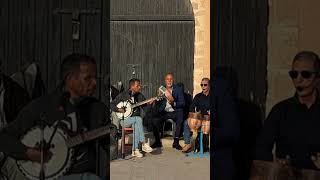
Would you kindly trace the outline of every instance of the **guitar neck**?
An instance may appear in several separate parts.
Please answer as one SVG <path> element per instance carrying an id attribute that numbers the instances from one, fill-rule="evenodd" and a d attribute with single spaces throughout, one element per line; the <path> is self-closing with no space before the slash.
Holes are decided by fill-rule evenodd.
<path id="1" fill-rule="evenodd" d="M 85 133 L 80 134 L 74 137 L 70 138 L 66 141 L 67 146 L 70 148 L 74 147 L 75 146 L 83 143 L 94 139 L 104 135 L 111 131 L 109 126 L 104 126 L 90 131 Z"/>
<path id="2" fill-rule="evenodd" d="M 155 97 L 148 99 L 140 102 L 133 105 L 132 104 L 132 108 L 133 108 L 143 105 L 156 99 L 156 97 Z"/>

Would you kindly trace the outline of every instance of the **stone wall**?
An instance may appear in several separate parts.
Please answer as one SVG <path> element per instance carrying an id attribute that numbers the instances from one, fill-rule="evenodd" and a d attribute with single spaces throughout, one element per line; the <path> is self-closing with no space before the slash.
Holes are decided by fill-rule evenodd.
<path id="1" fill-rule="evenodd" d="M 197 93 L 201 92 L 200 82 L 203 77 L 210 77 L 210 0 L 191 0 L 192 5 L 193 7 L 195 18 L 195 43 L 194 66 L 194 90 L 193 95 L 197 94 Z"/>
<path id="2" fill-rule="evenodd" d="M 268 89 L 266 107 L 266 115 L 269 113 L 273 105 L 280 101 L 293 95 L 294 89 L 290 78 L 288 72 L 291 68 L 291 63 L 292 59 L 296 53 L 302 50 L 312 50 L 319 54 L 320 52 L 320 24 L 316 22 L 320 19 L 319 9 L 320 1 L 316 0 L 303 0 L 305 1 L 297 0 L 269 0 L 269 12 L 268 47 L 268 64 L 267 68 L 268 72 Z"/>

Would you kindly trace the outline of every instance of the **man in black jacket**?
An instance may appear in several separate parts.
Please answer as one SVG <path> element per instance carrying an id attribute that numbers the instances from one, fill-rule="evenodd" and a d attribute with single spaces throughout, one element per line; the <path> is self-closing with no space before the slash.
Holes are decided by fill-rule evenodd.
<path id="1" fill-rule="evenodd" d="M 61 68 L 61 74 L 63 83 L 62 87 L 57 88 L 52 94 L 46 95 L 34 100 L 21 110 L 16 119 L 0 132 L 0 143 L 1 141 L 0 151 L 17 160 L 28 160 L 34 162 L 40 162 L 41 158 L 41 154 L 38 148 L 32 147 L 28 147 L 19 140 L 23 134 L 27 133 L 30 129 L 42 122 L 46 125 L 52 126 L 60 120 L 59 126 L 63 126 L 67 132 L 74 135 L 103 126 L 109 123 L 107 120 L 107 110 L 105 104 L 92 97 L 96 88 L 96 63 L 94 59 L 86 55 L 78 54 L 73 54 L 66 57 L 63 61 Z M 95 174 L 96 170 L 97 151 L 94 140 L 75 147 L 75 160 L 66 175 L 59 178 L 59 180 L 76 179 L 91 179 L 96 180 L 101 179 Z M 14 168 L 8 170 L 9 178 L 21 180 L 25 178 Z M 98 141 L 100 146 L 107 150 L 107 140 L 103 139 L 103 141 Z M 49 148 L 45 153 L 45 160 L 49 161 L 52 155 Z M 41 114 L 45 115 L 45 120 L 40 118 Z"/>
<path id="2" fill-rule="evenodd" d="M 217 180 L 235 180 L 235 173 L 233 155 L 233 148 L 237 141 L 239 137 L 240 129 L 239 122 L 237 118 L 235 106 L 233 99 L 231 95 L 231 90 L 226 81 L 222 79 L 216 79 L 210 82 L 211 88 L 211 111 L 211 135 L 212 139 L 211 141 L 213 146 L 210 150 L 212 161 L 212 166 L 211 164 L 212 172 L 212 179 Z"/>

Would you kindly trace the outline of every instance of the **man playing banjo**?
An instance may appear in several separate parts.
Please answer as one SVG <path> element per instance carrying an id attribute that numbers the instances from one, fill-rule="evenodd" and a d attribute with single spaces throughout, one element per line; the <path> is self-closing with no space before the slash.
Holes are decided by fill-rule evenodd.
<path id="1" fill-rule="evenodd" d="M 56 179 L 60 180 L 83 179 L 100 180 L 100 177 L 94 174 L 96 170 L 97 151 L 95 141 L 90 141 L 75 147 L 70 155 L 71 149 L 64 152 L 57 149 L 59 143 L 55 144 L 59 139 L 57 137 L 64 137 L 60 130 L 57 130 L 52 137 L 52 141 L 44 151 L 44 155 L 43 159 L 41 157 L 41 152 L 38 145 L 41 136 L 33 136 L 35 142 L 33 146 L 26 146 L 20 139 L 26 136 L 30 130 L 42 124 L 51 127 L 64 127 L 68 134 L 80 134 L 83 132 L 105 126 L 108 122 L 105 104 L 92 97 L 96 88 L 96 71 L 97 67 L 94 59 L 86 55 L 78 54 L 71 54 L 64 59 L 61 66 L 61 75 L 63 83 L 56 91 L 51 94 L 43 96 L 33 101 L 29 104 L 18 114 L 17 118 L 0 132 L 0 143 L 1 141 L 0 151 L 20 162 L 25 162 L 24 167 L 24 171 L 18 166 L 19 170 L 10 165 L 6 166 L 11 168 L 7 170 L 10 179 L 20 180 L 31 179 L 39 179 L 39 176 L 30 177 L 31 171 L 35 171 L 34 175 L 40 172 L 39 167 L 40 161 L 44 159 L 44 175 L 45 179 Z M 98 141 L 100 146 L 106 151 L 107 145 L 107 140 L 103 139 Z M 57 171 L 53 173 L 50 164 L 54 167 L 58 164 L 64 164 Z M 73 156 L 72 161 L 62 161 L 65 160 L 58 157 L 66 157 Z M 47 134 L 44 130 L 45 141 L 48 143 Z M 23 175 L 19 172 L 22 171 Z"/>
<path id="2" fill-rule="evenodd" d="M 134 130 L 134 138 L 133 147 L 134 151 L 132 153 L 133 156 L 141 158 L 143 155 L 140 151 L 138 147 L 140 142 L 142 146 L 142 151 L 149 153 L 153 151 L 153 150 L 145 141 L 143 126 L 139 108 L 134 108 L 132 114 L 130 117 L 123 117 L 124 121 L 121 121 L 120 122 L 121 125 L 125 127 L 129 127 L 133 126 Z M 145 97 L 144 96 L 140 91 L 141 87 L 140 80 L 134 78 L 129 81 L 129 90 L 125 91 L 120 94 L 111 102 L 110 106 L 112 110 L 112 111 L 117 112 L 124 116 L 127 109 L 124 107 L 129 104 L 127 103 L 133 104 L 145 101 Z M 155 101 L 151 99 L 147 104 L 151 104 Z M 120 105 L 122 101 L 124 103 L 122 107 L 118 105 L 120 102 Z M 142 105 L 145 111 L 147 107 L 146 105 Z M 121 120 L 123 118 L 119 117 L 120 119 Z"/>

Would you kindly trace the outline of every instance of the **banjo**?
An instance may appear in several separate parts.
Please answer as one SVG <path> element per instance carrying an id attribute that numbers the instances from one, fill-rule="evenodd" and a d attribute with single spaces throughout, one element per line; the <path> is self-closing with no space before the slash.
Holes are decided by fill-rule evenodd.
<path id="1" fill-rule="evenodd" d="M 155 100 L 158 101 L 163 99 L 166 89 L 164 86 L 161 86 L 159 89 L 160 95 L 143 101 L 135 104 L 132 104 L 129 100 L 125 101 L 123 101 L 117 104 L 117 108 L 124 108 L 125 110 L 125 112 L 124 113 L 118 112 L 116 112 L 116 116 L 120 119 L 124 118 L 125 119 L 129 117 L 133 114 L 134 110 L 134 108 L 138 107 L 147 103 L 151 102 Z"/>
<path id="2" fill-rule="evenodd" d="M 89 141 L 104 135 L 110 132 L 110 126 L 104 126 L 75 136 L 70 138 L 65 131 L 58 127 L 54 136 L 51 142 L 50 150 L 53 154 L 50 160 L 46 163 L 44 163 L 45 179 L 49 180 L 53 180 L 58 178 L 64 175 L 71 168 L 74 158 L 74 147 L 85 142 Z M 41 164 L 37 162 L 33 162 L 24 160 L 17 160 L 17 165 L 19 169 L 25 176 L 31 180 L 35 180 L 39 179 L 39 175 L 41 168 Z M 29 147 L 33 147 L 39 142 L 37 137 L 40 137 L 41 131 L 40 127 L 35 127 L 29 131 L 21 138 L 21 142 L 25 145 Z M 54 127 L 45 126 L 44 131 L 44 138 L 46 142 L 49 142 L 50 137 L 54 130 Z"/>

